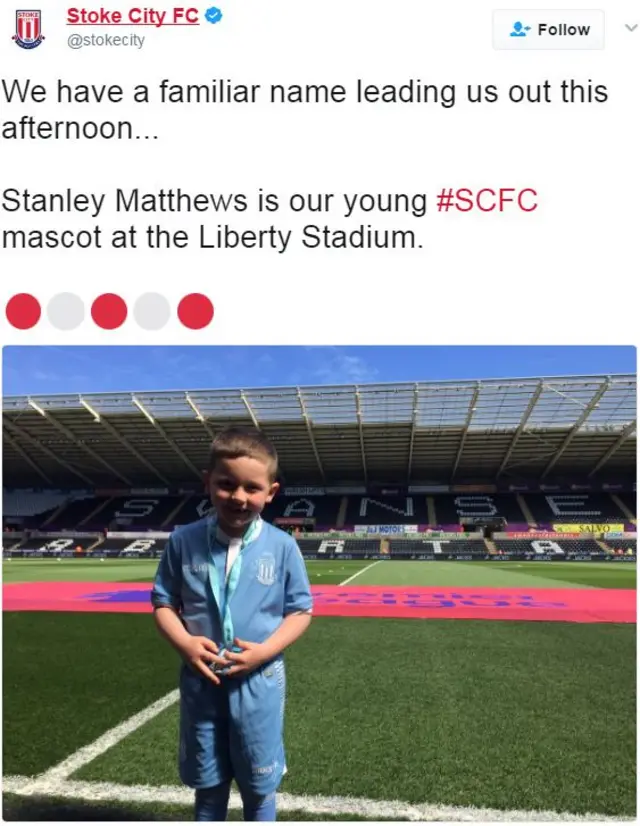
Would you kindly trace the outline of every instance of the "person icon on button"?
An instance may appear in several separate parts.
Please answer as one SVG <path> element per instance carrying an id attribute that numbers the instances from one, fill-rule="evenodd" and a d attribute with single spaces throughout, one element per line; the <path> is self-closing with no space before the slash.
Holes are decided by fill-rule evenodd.
<path id="1" fill-rule="evenodd" d="M 527 31 L 531 27 L 526 27 L 519 21 L 514 23 L 513 30 L 510 35 L 512 37 L 527 37 Z"/>

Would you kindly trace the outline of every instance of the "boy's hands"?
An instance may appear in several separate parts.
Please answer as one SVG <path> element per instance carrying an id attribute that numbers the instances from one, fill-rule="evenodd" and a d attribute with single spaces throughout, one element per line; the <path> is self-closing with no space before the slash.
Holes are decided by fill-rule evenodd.
<path id="1" fill-rule="evenodd" d="M 210 663 L 216 663 L 222 666 L 228 666 L 229 663 L 227 659 L 218 656 L 219 649 L 216 643 L 204 636 L 191 636 L 181 647 L 181 653 L 183 657 L 196 672 L 205 677 L 216 685 L 220 685 L 220 679 L 210 668 Z"/>
<path id="2" fill-rule="evenodd" d="M 233 663 L 225 674 L 228 677 L 245 676 L 258 668 L 269 658 L 265 644 L 244 641 L 236 638 L 234 641 L 235 646 L 242 649 L 242 653 L 235 653 L 231 651 L 225 651 L 225 659 Z"/>

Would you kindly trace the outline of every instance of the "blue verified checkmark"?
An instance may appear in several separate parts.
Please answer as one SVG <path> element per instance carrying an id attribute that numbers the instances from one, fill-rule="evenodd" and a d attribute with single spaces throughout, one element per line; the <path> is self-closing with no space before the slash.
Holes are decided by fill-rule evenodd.
<path id="1" fill-rule="evenodd" d="M 205 19 L 210 23 L 214 24 L 219 22 L 222 17 L 222 13 L 220 9 L 216 7 L 210 7 L 205 13 Z"/>

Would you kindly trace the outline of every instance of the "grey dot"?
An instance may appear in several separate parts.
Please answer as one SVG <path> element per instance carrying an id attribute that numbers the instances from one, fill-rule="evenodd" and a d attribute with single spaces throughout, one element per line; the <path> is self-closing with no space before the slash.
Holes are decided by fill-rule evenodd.
<path id="1" fill-rule="evenodd" d="M 164 327 L 168 323 L 171 312 L 169 302 L 164 296 L 154 293 L 147 293 L 139 297 L 136 301 L 133 310 L 133 316 L 139 326 L 147 330 L 158 330 Z"/>
<path id="2" fill-rule="evenodd" d="M 66 331 L 75 329 L 83 322 L 85 315 L 85 310 L 84 303 L 80 297 L 71 293 L 63 293 L 55 295 L 48 303 L 47 308 L 47 315 L 50 322 L 55 328 Z"/>

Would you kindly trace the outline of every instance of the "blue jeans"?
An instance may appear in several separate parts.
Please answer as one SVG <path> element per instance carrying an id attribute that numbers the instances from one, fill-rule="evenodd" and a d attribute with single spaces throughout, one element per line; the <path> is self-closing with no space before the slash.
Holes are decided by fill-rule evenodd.
<path id="1" fill-rule="evenodd" d="M 224 783 L 215 787 L 196 790 L 195 821 L 225 821 L 227 817 L 231 784 Z M 242 793 L 243 807 L 243 816 L 245 821 L 259 821 L 274 822 L 276 818 L 276 792 L 266 796 L 253 796 Z"/>

